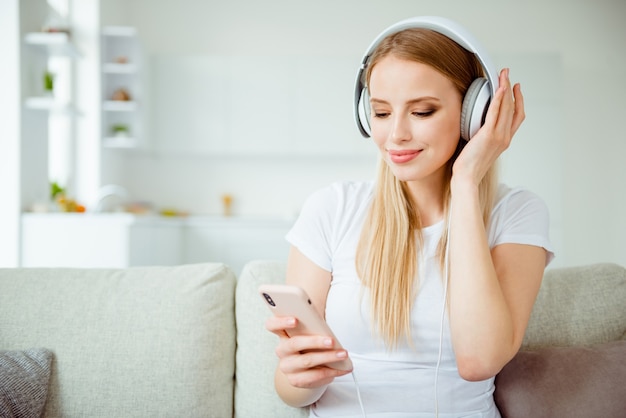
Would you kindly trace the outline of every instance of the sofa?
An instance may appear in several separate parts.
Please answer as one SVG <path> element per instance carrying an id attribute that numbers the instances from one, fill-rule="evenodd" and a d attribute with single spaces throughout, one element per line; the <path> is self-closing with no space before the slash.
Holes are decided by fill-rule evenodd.
<path id="1" fill-rule="evenodd" d="M 276 337 L 264 330 L 264 322 L 270 313 L 256 290 L 261 283 L 284 282 L 285 262 L 258 260 L 247 263 L 239 278 L 222 263 L 104 269 L 36 268 L 0 269 L 0 416 L 95 417 L 307 417 L 309 411 L 286 406 L 278 399 L 273 387 Z M 547 270 L 520 353 L 496 376 L 496 402 L 504 417 L 624 417 L 626 410 L 626 268 L 605 263 Z"/>

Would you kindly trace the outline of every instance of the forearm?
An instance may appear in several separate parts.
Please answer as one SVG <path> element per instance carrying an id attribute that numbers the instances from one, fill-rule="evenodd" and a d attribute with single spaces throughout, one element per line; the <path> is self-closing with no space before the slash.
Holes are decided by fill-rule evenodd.
<path id="1" fill-rule="evenodd" d="M 463 377 L 473 380 L 495 375 L 517 349 L 514 342 L 514 327 L 510 311 L 497 276 L 488 242 L 479 201 L 478 187 L 468 181 L 459 180 L 452 183 L 449 255 L 450 259 L 449 306 L 452 339 L 459 369 Z"/>
<path id="2" fill-rule="evenodd" d="M 288 381 L 286 377 L 278 368 L 275 373 L 275 388 L 280 398 L 287 404 L 293 407 L 305 407 L 317 401 L 322 395 L 326 389 L 327 385 L 315 388 L 299 388 L 291 385 Z"/>

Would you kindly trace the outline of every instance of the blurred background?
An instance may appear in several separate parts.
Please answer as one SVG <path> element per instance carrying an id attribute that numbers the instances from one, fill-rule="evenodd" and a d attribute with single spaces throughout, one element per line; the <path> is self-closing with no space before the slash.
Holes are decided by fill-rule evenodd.
<path id="1" fill-rule="evenodd" d="M 119 266 L 224 260 L 238 271 L 247 260 L 259 258 L 286 259 L 287 247 L 283 238 L 308 194 L 336 180 L 373 178 L 377 155 L 371 142 L 360 137 L 352 116 L 354 78 L 364 50 L 379 32 L 399 20 L 416 15 L 440 15 L 458 21 L 479 39 L 498 68 L 510 67 L 512 81 L 522 83 L 528 117 L 501 162 L 502 180 L 512 186 L 524 186 L 542 196 L 551 212 L 551 236 L 558 255 L 551 267 L 609 261 L 626 265 L 626 139 L 622 121 L 626 112 L 625 2 L 621 0 L 485 1 L 355 0 L 305 2 L 290 0 L 0 0 L 0 79 L 4 86 L 0 101 L 0 176 L 4 183 L 0 208 L 0 266 Z"/>

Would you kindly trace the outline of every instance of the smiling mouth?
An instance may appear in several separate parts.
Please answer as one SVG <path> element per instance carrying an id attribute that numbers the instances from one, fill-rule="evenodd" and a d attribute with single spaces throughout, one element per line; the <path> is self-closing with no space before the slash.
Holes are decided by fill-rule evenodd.
<path id="1" fill-rule="evenodd" d="M 391 161 L 396 164 L 401 164 L 410 161 L 416 157 L 420 154 L 422 150 L 413 150 L 393 151 L 389 150 L 388 153 Z"/>

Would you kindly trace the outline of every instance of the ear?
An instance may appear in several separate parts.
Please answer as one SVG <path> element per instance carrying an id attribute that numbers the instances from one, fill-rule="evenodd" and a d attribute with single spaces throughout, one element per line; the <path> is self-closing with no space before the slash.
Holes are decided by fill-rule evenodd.
<path id="1" fill-rule="evenodd" d="M 490 102 L 491 93 L 488 80 L 482 77 L 474 80 L 469 87 L 463 99 L 461 114 L 461 136 L 464 140 L 469 141 L 471 137 L 475 134 L 482 125 Z"/>

